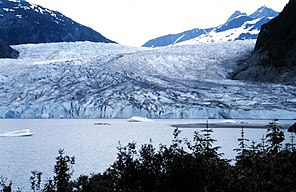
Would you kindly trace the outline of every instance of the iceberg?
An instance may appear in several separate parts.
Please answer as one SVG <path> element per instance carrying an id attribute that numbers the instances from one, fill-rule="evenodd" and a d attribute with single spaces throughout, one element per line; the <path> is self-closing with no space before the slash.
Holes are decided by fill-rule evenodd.
<path id="1" fill-rule="evenodd" d="M 134 116 L 130 118 L 126 121 L 131 122 L 151 122 L 152 120 L 147 118 L 147 117 Z"/>
<path id="2" fill-rule="evenodd" d="M 237 123 L 237 121 L 230 119 L 224 119 L 226 120 L 221 120 L 220 123 Z"/>
<path id="3" fill-rule="evenodd" d="M 5 132 L 7 133 L 0 134 L 0 137 L 26 137 L 31 136 L 35 133 L 32 133 L 30 129 L 25 129 L 16 131 L 9 132 Z"/>

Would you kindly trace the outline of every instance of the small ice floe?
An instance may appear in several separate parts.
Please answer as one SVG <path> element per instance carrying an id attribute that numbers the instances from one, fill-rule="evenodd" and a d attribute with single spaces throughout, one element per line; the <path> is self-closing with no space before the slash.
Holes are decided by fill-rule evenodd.
<path id="1" fill-rule="evenodd" d="M 226 119 L 224 120 L 219 121 L 219 123 L 232 124 L 248 124 L 248 122 L 245 122 L 241 120 Z"/>
<path id="2" fill-rule="evenodd" d="M 112 125 L 109 123 L 101 122 L 98 122 L 94 123 L 94 125 Z"/>
<path id="3" fill-rule="evenodd" d="M 237 121 L 230 119 L 224 119 L 226 120 L 221 120 L 220 123 L 239 123 Z"/>
<path id="4" fill-rule="evenodd" d="M 9 132 L 5 132 L 7 133 L 0 134 L 0 137 L 24 137 L 31 136 L 35 133 L 32 133 L 30 129 L 25 129 L 16 131 Z"/>
<path id="5" fill-rule="evenodd" d="M 126 121 L 131 122 L 149 122 L 153 120 L 147 118 L 147 117 L 134 116 L 130 118 Z"/>

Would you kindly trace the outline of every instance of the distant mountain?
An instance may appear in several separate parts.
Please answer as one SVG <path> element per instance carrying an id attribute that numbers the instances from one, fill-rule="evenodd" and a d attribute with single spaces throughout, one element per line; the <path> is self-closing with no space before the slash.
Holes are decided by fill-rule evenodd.
<path id="1" fill-rule="evenodd" d="M 188 41 L 183 43 L 189 44 L 200 43 L 222 42 L 227 41 L 243 40 L 250 39 L 256 39 L 260 31 L 262 25 L 266 23 L 279 14 L 271 9 L 270 9 L 265 6 L 263 6 L 250 15 L 249 16 L 244 13 L 237 11 L 228 19 L 226 23 L 215 28 L 210 32 L 197 37 Z"/>
<path id="2" fill-rule="evenodd" d="M 167 35 L 150 40 L 143 45 L 145 47 L 158 47 L 170 45 L 182 42 L 199 36 L 203 34 L 205 34 L 211 31 L 212 29 L 213 28 L 205 29 L 200 29 L 196 28 L 191 30 L 176 34 L 173 34 Z"/>
<path id="3" fill-rule="evenodd" d="M 88 27 L 82 25 L 74 21 L 69 18 L 58 12 L 47 9 L 38 5 L 31 4 L 24 0 L 0 0 L 0 40 L 10 45 L 30 43 L 64 42 L 83 41 L 101 42 L 110 43 L 115 42 L 106 38 L 99 33 Z"/>
<path id="4" fill-rule="evenodd" d="M 241 11 L 235 11 L 229 18 L 227 21 L 227 22 L 231 21 L 231 20 L 241 16 L 247 16 L 247 14 L 245 13 L 239 12 Z"/>
<path id="5" fill-rule="evenodd" d="M 193 30 L 186 31 L 178 34 L 168 35 L 150 40 L 142 46 L 149 47 L 153 47 L 171 45 L 182 42 L 182 44 L 208 43 L 215 42 L 232 41 L 239 40 L 252 39 L 256 39 L 259 33 L 261 26 L 269 21 L 273 18 L 279 13 L 265 6 L 263 6 L 250 15 L 249 16 L 245 13 L 239 11 L 235 11 L 229 18 L 226 23 L 223 24 L 216 27 L 205 29 L 198 29 L 199 33 L 195 33 L 194 37 L 189 35 Z"/>
<path id="6" fill-rule="evenodd" d="M 274 17 L 278 16 L 279 13 L 265 6 L 263 6 L 260 8 L 252 14 L 251 13 L 250 17 L 255 18 L 270 17 Z"/>
<path id="7" fill-rule="evenodd" d="M 15 50 L 8 45 L 5 44 L 0 41 L 0 59 L 5 58 L 17 58 L 19 56 L 19 52 Z"/>
<path id="8" fill-rule="evenodd" d="M 269 22 L 263 25 L 258 37 L 255 47 L 254 51 L 250 58 L 242 62 L 238 70 L 234 73 L 233 78 L 238 79 L 260 81 L 264 81 L 289 84 L 296 85 L 296 11 L 296 0 L 290 0 L 289 2 L 280 14 Z"/>

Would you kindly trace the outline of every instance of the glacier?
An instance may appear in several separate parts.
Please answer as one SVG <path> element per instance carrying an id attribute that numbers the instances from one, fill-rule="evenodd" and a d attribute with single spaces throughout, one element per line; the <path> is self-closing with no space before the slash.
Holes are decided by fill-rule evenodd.
<path id="1" fill-rule="evenodd" d="M 12 47 L 20 52 L 20 59 L 0 59 L 0 118 L 129 118 L 133 116 L 139 116 L 151 118 L 259 118 L 296 119 L 296 101 L 295 97 L 296 87 L 278 84 L 254 83 L 227 79 L 228 75 L 233 71 L 239 61 L 249 56 L 255 44 L 255 40 L 249 40 L 219 43 L 183 45 L 179 45 L 156 48 L 139 48 L 113 44 L 83 42 L 36 44 L 17 45 Z"/>

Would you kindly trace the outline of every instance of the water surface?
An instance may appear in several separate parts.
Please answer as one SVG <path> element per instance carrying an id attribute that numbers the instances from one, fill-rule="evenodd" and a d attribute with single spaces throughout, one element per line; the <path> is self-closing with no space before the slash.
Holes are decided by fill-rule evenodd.
<path id="1" fill-rule="evenodd" d="M 63 148 L 68 156 L 75 156 L 76 160 L 74 167 L 74 177 L 84 174 L 102 172 L 107 168 L 115 161 L 119 142 L 123 145 L 134 141 L 139 145 L 148 143 L 151 138 L 156 148 L 160 143 L 169 145 L 173 137 L 174 126 L 181 127 L 182 132 L 180 137 L 192 139 L 194 131 L 200 130 L 203 126 L 206 120 L 191 119 L 189 120 L 155 120 L 151 122 L 129 122 L 123 119 L 112 120 L 108 119 L 99 120 L 93 119 L 83 120 L 79 119 L 73 120 L 20 120 L 0 120 L 0 133 L 28 128 L 35 134 L 30 137 L 0 137 L 0 174 L 6 177 L 13 182 L 13 187 L 19 187 L 24 191 L 28 191 L 30 186 L 29 179 L 31 175 L 31 171 L 36 170 L 43 172 L 43 179 L 46 180 L 53 175 L 53 167 L 55 163 L 55 158 L 58 154 L 58 149 Z M 238 142 L 237 140 L 240 136 L 241 125 L 245 124 L 257 124 L 258 128 L 254 127 L 245 129 L 245 137 L 259 142 L 262 137 L 267 131 L 258 125 L 266 125 L 271 120 L 241 120 L 236 122 L 234 127 L 232 121 L 224 122 L 224 128 L 220 128 L 216 125 L 222 120 L 209 120 L 210 128 L 215 122 L 213 138 L 217 140 L 216 145 L 224 147 L 219 151 L 224 154 L 224 158 L 230 159 L 234 158 L 236 154 L 233 149 L 238 147 Z M 291 125 L 293 121 L 284 121 L 282 120 L 278 122 L 285 126 Z M 186 128 L 186 124 L 192 125 Z M 225 128 L 227 124 L 231 128 Z"/>

